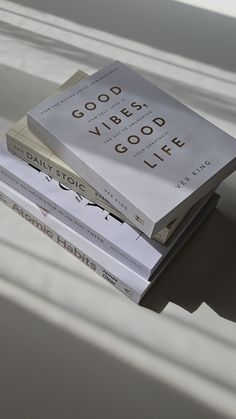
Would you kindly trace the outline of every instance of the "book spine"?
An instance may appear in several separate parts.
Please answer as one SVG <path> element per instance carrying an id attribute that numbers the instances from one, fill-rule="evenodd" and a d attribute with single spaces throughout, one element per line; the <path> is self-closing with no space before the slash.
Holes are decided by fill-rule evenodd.
<path id="1" fill-rule="evenodd" d="M 89 184 L 93 186 L 104 198 L 109 200 L 110 203 L 128 219 L 130 223 L 143 232 L 149 237 L 152 237 L 154 233 L 156 233 L 165 227 L 167 223 L 172 222 L 176 215 L 166 216 L 166 223 L 163 219 L 159 221 L 160 228 L 158 228 L 152 220 L 143 213 L 125 197 L 111 186 L 108 182 L 103 179 L 94 171 L 68 149 L 60 140 L 37 121 L 31 114 L 27 114 L 27 122 L 29 130 L 46 145 L 54 151 L 56 150 L 60 150 L 60 157 L 76 172 L 80 171 L 83 178 L 86 178 Z"/>
<path id="2" fill-rule="evenodd" d="M 26 144 L 14 135 L 16 135 L 13 131 L 9 130 L 6 135 L 7 148 L 12 154 L 20 158 L 29 164 L 35 167 L 59 182 L 63 185 L 80 194 L 112 214 L 119 219 L 130 224 L 130 222 L 94 189 L 90 185 L 74 172 L 68 170 L 63 166 L 56 163 L 49 157 L 47 157 L 42 153 L 34 149 L 34 145 L 32 142 L 32 147 Z M 171 227 L 167 226 L 151 238 L 163 244 L 165 244 L 175 230 L 179 223 L 184 218 L 181 215 L 179 222 L 178 219 L 171 223 Z"/>
<path id="3" fill-rule="evenodd" d="M 84 253 L 81 249 L 77 248 L 77 243 L 72 242 L 68 241 L 66 237 L 62 234 L 57 233 L 54 222 L 54 229 L 52 229 L 49 222 L 44 222 L 35 216 L 30 209 L 30 201 L 28 202 L 27 207 L 22 206 L 15 200 L 9 197 L 6 192 L 3 191 L 0 183 L 0 201 L 6 205 L 28 222 L 43 233 L 70 253 L 77 257 L 80 261 L 107 281 L 132 300 L 138 304 L 143 294 L 138 292 L 122 281 L 117 277 L 115 272 L 110 272 L 89 256 Z M 46 220 L 50 219 L 47 216 L 45 219 Z M 127 270 L 127 275 L 129 275 L 128 268 Z M 68 229 L 64 226 L 65 231 Z"/>
<path id="4" fill-rule="evenodd" d="M 45 158 L 45 156 L 39 152 L 21 142 L 17 139 L 11 133 L 6 132 L 7 147 L 10 152 L 53 178 L 65 186 L 71 189 L 100 206 L 120 219 L 127 222 L 127 219 L 118 211 L 104 198 L 100 194 L 78 175 L 69 171 L 64 167 L 59 165 L 54 162 L 49 158 Z"/>
<path id="5" fill-rule="evenodd" d="M 150 269 L 128 253 L 124 251 L 121 247 L 116 246 L 116 244 L 107 239 L 80 219 L 66 210 L 61 206 L 57 204 L 46 195 L 39 191 L 5 168 L 0 166 L 0 179 L 35 203 L 45 209 L 58 219 L 83 236 L 94 243 L 102 249 L 134 271 L 138 274 L 148 279 L 151 273 Z"/>

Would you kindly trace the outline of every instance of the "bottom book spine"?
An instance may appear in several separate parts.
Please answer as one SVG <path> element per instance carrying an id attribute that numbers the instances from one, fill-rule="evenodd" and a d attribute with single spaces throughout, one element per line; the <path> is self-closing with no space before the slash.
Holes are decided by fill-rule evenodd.
<path id="1" fill-rule="evenodd" d="M 45 214 L 45 210 L 41 208 L 1 181 L 0 182 L 0 200 L 15 212 L 59 245 L 79 259 L 83 263 L 135 302 L 139 303 L 146 289 L 149 285 L 149 282 L 131 270 L 111 256 L 61 222 L 49 213 Z"/>

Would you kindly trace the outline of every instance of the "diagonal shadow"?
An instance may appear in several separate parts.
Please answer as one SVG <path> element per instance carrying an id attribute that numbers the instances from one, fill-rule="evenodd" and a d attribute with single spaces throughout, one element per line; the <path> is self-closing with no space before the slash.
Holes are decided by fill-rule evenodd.
<path id="1" fill-rule="evenodd" d="M 0 388 L 1 395 L 0 414 L 1 418 L 32 418 L 36 419 L 47 418 L 61 419 L 70 418 L 106 418 L 119 419 L 144 418 L 155 419 L 157 409 L 162 418 L 169 419 L 173 417 L 173 412 L 176 417 L 196 419 L 200 417 L 211 419 L 222 419 L 222 413 L 217 412 L 214 407 L 182 391 L 174 383 L 170 383 L 158 376 L 153 377 L 147 372 L 112 354 L 108 349 L 104 350 L 86 340 L 81 336 L 74 335 L 63 329 L 51 324 L 33 313 L 28 312 L 4 297 L 0 297 L 0 315 L 1 349 L 0 367 L 1 371 Z M 12 403 L 12 394 L 14 394 L 14 403 Z M 91 403 L 91 394 L 93 394 L 93 403 Z"/>
<path id="2" fill-rule="evenodd" d="M 234 18 L 203 9 L 170 0 L 161 0 L 157 2 L 150 0 L 143 2 L 134 0 L 114 2 L 107 0 L 89 0 L 77 2 L 70 0 L 66 2 L 49 2 L 45 0 L 18 0 L 16 3 L 73 21 L 91 27 L 111 33 L 146 44 L 165 51 L 230 71 L 236 71 L 236 56 L 232 53 L 235 49 L 236 27 Z"/>
<path id="3" fill-rule="evenodd" d="M 187 299 L 182 304 L 189 308 L 190 312 L 192 309 L 191 306 L 195 307 L 199 304 L 202 299 L 202 298 L 206 298 L 206 301 L 210 301 L 208 303 L 212 304 L 212 307 L 215 303 L 216 309 L 220 310 L 220 301 L 217 301 L 216 297 L 211 295 L 213 284 L 215 285 L 214 276 L 215 275 L 219 273 L 219 269 L 216 269 L 212 271 L 211 267 L 208 267 L 204 273 L 204 285 L 205 287 L 206 277 L 210 276 L 212 273 L 214 274 L 211 280 L 211 284 L 210 288 L 205 295 L 205 290 L 205 289 L 199 292 L 200 293 L 197 292 L 199 284 L 199 280 L 198 276 L 200 276 L 201 278 L 202 272 L 202 263 L 205 264 L 209 263 L 209 258 L 204 259 L 205 255 L 203 254 L 199 254 L 199 248 L 203 247 L 202 246 L 202 242 L 206 243 L 201 239 L 198 243 L 198 247 L 196 247 L 196 252 L 194 253 L 198 254 L 199 258 L 200 255 L 200 260 L 203 256 L 202 262 L 200 263 L 201 269 L 197 269 L 198 275 L 193 281 L 194 282 L 193 286 L 193 290 L 187 287 Z M 221 221 L 218 219 L 214 226 L 214 228 L 211 233 L 212 233 L 214 238 L 215 239 L 210 242 L 214 250 L 215 243 L 214 243 L 218 237 L 219 236 L 214 236 L 214 232 L 218 231 L 220 234 L 224 234 L 224 227 L 225 229 L 225 226 L 230 238 L 230 231 L 232 236 L 233 228 L 233 227 L 232 223 L 227 220 L 222 214 L 223 218 Z M 181 301 L 185 299 L 185 295 L 178 295 L 177 291 L 173 285 L 173 278 L 175 278 L 175 275 L 171 275 L 172 277 L 172 293 L 174 290 L 177 294 L 175 296 L 174 292 L 169 298 L 169 301 L 173 301 L 174 302 L 179 300 L 181 306 Z M 193 260 L 194 259 L 190 257 L 191 263 L 185 265 L 188 268 L 184 270 L 188 272 L 188 277 L 185 278 L 185 285 L 190 285 L 186 283 L 189 281 L 189 276 L 194 279 L 194 275 L 195 271 L 192 270 L 192 277 L 191 276 L 191 268 Z M 232 316 L 232 312 L 231 314 L 229 314 L 229 310 L 227 309 L 224 315 L 224 317 L 228 315 L 228 316 Z M 222 253 L 222 246 L 221 246 L 218 252 L 218 256 L 219 258 L 221 251 Z M 165 293 L 162 293 L 162 298 L 164 302 L 165 299 Z M 229 286 L 230 290 L 229 297 L 232 290 L 230 287 L 232 284 L 231 280 Z M 231 261 L 232 253 L 231 256 L 229 260 L 227 258 L 227 263 L 231 263 Z M 55 48 L 55 53 L 61 53 L 60 49 L 56 50 Z M 208 234 L 204 236 L 209 240 L 209 233 L 206 233 Z M 231 242 L 232 244 L 234 239 L 235 241 L 235 236 L 233 236 Z M 205 251 L 208 250 L 208 246 L 205 246 Z M 225 310 L 224 303 L 221 302 L 221 303 Z M 181 271 L 183 271 L 183 267 L 183 265 L 182 264 Z M 220 225 L 219 229 L 218 227 L 218 222 Z M 215 261 L 215 257 L 211 261 Z M 162 283 L 163 281 L 163 277 L 161 281 Z M 190 251 L 190 256 L 191 256 L 192 251 L 191 253 Z M 205 296 L 206 297 L 202 297 L 204 294 Z M 103 64 L 104 66 L 104 60 L 103 62 L 102 66 Z M 195 265 L 195 270 L 196 268 L 196 263 Z M 176 265 L 174 269 L 176 270 Z M 166 300 L 168 303 L 168 298 Z M 77 48 L 74 49 L 77 51 Z M 95 55 L 94 53 L 94 57 L 96 57 Z M 209 246 L 209 242 L 208 240 L 208 244 Z M 232 309 L 232 307 L 229 308 Z M 194 290 L 195 287 L 195 292 Z M 222 299 L 222 294 L 221 297 Z M 197 300 L 198 297 L 198 302 Z"/>
<path id="4" fill-rule="evenodd" d="M 114 295 L 113 291 L 110 287 L 106 287 L 99 281 L 99 277 L 97 282 L 90 279 L 89 275 L 85 277 L 81 276 L 80 274 L 79 278 L 77 273 L 70 269 L 65 267 L 57 261 L 57 263 L 44 257 L 34 252 L 27 249 L 23 248 L 12 242 L 0 238 L 0 244 L 12 250 L 17 254 L 22 254 L 27 257 L 41 263 L 45 266 L 50 267 L 73 277 L 78 281 L 82 281 L 86 283 L 90 283 L 93 287 L 104 290 L 106 292 Z M 13 282 L 9 276 L 6 280 Z M 1 270 L 0 272 L 1 278 L 2 276 Z M 28 289 L 26 286 L 25 288 L 27 291 Z"/>
<path id="5" fill-rule="evenodd" d="M 236 308 L 235 304 L 236 284 L 236 262 L 235 253 L 236 231 L 235 222 L 218 210 L 217 210 L 199 230 L 184 248 L 184 250 L 179 253 L 162 274 L 160 281 L 155 284 L 148 294 L 143 300 L 142 305 L 160 313 L 169 302 L 173 302 L 188 311 L 193 312 L 204 302 L 218 314 L 226 319 L 236 322 Z"/>
<path id="6" fill-rule="evenodd" d="M 90 323 L 100 329 L 108 332 L 112 335 L 118 337 L 121 342 L 127 343 L 133 345 L 142 349 L 148 353 L 157 357 L 160 359 L 180 368 L 184 371 L 189 372 L 195 376 L 199 376 L 208 383 L 216 384 L 233 394 L 235 394 L 235 389 L 234 385 L 224 380 L 224 378 L 212 376 L 207 372 L 201 370 L 197 367 L 186 363 L 182 360 L 178 359 L 174 355 L 169 355 L 162 350 L 154 348 L 147 342 L 133 336 L 128 332 L 116 328 L 111 324 L 90 316 L 82 312 L 79 308 L 75 309 L 68 305 L 64 306 L 65 305 L 37 290 L 32 291 L 26 286 L 17 284 L 11 276 L 1 275 L 2 279 L 27 292 L 28 293 L 32 293 L 37 296 L 59 308 L 68 311 L 88 323 Z M 210 334 L 207 339 L 212 339 Z M 212 337 L 215 341 L 216 338 Z M 222 341 L 219 338 L 218 341 Z M 226 342 L 226 343 L 228 347 L 228 342 Z"/>
<path id="7" fill-rule="evenodd" d="M 182 69 L 187 70 L 190 72 L 198 73 L 200 75 L 209 76 L 213 79 L 229 83 L 235 85 L 234 81 L 232 81 L 223 77 L 218 76 L 214 75 L 210 75 L 209 73 L 199 70 L 193 69 L 185 65 L 171 61 L 170 60 L 155 56 L 149 53 L 145 53 L 144 51 L 140 52 L 132 49 L 124 45 L 119 44 L 119 48 L 123 50 L 131 53 L 135 52 L 135 54 L 140 55 L 144 58 L 150 58 L 155 61 L 167 64 Z M 98 38 L 89 34 L 90 33 L 85 33 L 66 28 L 51 22 L 46 22 L 41 19 L 34 17 L 30 16 L 30 17 L 25 14 L 10 10 L 6 8 L 0 7 L 0 10 L 18 16 L 22 17 L 31 21 L 41 23 L 48 26 L 61 30 L 65 32 L 75 34 L 86 39 L 89 39 L 93 41 L 98 41 Z M 112 46 L 113 47 L 117 47 L 117 44 L 108 40 L 103 39 L 99 41 L 106 45 Z M 3 28 L 10 24 L 7 24 L 3 22 L 1 24 Z M 69 48 L 71 47 L 69 44 Z"/>
<path id="8" fill-rule="evenodd" d="M 176 97 L 181 97 L 181 100 L 191 104 L 191 106 L 216 116 L 234 123 L 236 114 L 236 99 L 210 90 L 197 85 L 197 86 L 171 79 L 166 76 L 160 76 L 151 71 L 146 71 L 142 69 L 133 67 L 145 77 L 171 94 Z M 109 63 L 108 59 L 100 54 L 88 52 L 80 47 L 75 47 L 43 35 L 36 34 L 31 31 L 16 27 L 7 23 L 2 22 L 0 29 L 0 33 L 10 36 L 23 41 L 42 51 L 46 51 L 52 54 L 62 56 L 73 61 L 77 60 L 88 67 L 102 68 Z M 32 95 L 35 94 L 38 86 L 37 77 L 33 83 L 33 76 L 26 75 L 25 79 L 16 84 L 13 77 L 11 79 L 17 92 L 22 87 L 30 82 L 32 89 Z M 38 102 L 35 100 L 28 103 L 24 101 L 23 105 L 25 112 L 49 94 L 49 87 L 42 89 L 41 95 L 37 94 L 36 98 L 39 98 Z M 16 72 L 21 70 L 9 69 L 9 76 L 6 72 L 9 81 L 11 73 Z M 15 94 L 14 100 L 20 99 L 20 94 Z M 50 82 L 45 81 L 45 84 L 50 86 Z M 23 71 L 20 78 L 23 78 Z M 198 74 L 198 69 L 194 72 Z M 1 76 L 4 77 L 3 71 Z M 4 111 L 4 107 L 1 107 Z"/>
<path id="9" fill-rule="evenodd" d="M 217 117 L 218 117 L 222 120 L 228 121 L 234 123 L 236 116 L 236 99 L 215 91 L 211 91 L 198 85 L 193 85 L 175 80 L 170 79 L 167 77 L 154 74 L 148 71 L 142 70 L 142 75 L 149 80 L 175 98 L 193 109 L 199 110 L 203 113 Z M 141 71 L 138 68 L 137 71 Z"/>
<path id="10" fill-rule="evenodd" d="M 169 267 L 166 272 L 163 273 L 162 278 L 157 284 L 158 289 L 154 306 L 151 301 L 148 306 L 156 311 L 161 311 L 170 300 L 180 305 L 183 299 L 182 306 L 190 311 L 194 311 L 206 298 L 205 291 L 208 283 L 210 288 L 214 284 L 214 290 L 216 285 L 215 276 L 223 269 L 222 275 L 229 283 L 229 287 L 230 291 L 228 297 L 232 300 L 234 279 L 230 273 L 225 274 L 224 266 L 230 266 L 229 254 L 233 258 L 232 252 L 234 248 L 234 227 L 226 217 L 222 214 L 216 213 L 211 220 L 217 219 L 210 231 L 210 234 L 205 234 L 204 240 L 195 241 L 195 253 L 199 258 L 203 258 L 199 264 L 194 263 L 193 253 L 184 252 L 184 255 L 189 255 L 190 265 L 186 256 L 180 256 L 175 259 L 174 268 Z M 31 107 L 33 103 L 50 93 L 54 84 L 37 77 L 28 75 L 18 70 L 13 70 L 6 66 L 1 66 L 0 71 L 3 81 L 2 86 L 4 90 L 4 101 L 1 108 L 6 110 L 7 117 L 11 112 L 12 120 L 22 115 L 18 115 L 19 109 L 22 111 L 21 100 L 23 94 L 24 98 L 25 107 Z M 232 312 L 234 305 L 234 300 L 229 306 L 227 300 L 219 302 L 226 290 L 224 289 L 223 295 L 219 292 L 219 301 L 214 294 L 209 297 L 209 304 L 217 313 L 220 309 L 220 304 L 223 305 L 222 310 L 222 316 L 234 321 L 236 317 L 235 311 Z M 214 249 L 211 261 L 212 265 L 208 273 L 209 279 L 206 278 L 206 272 L 202 274 L 202 265 L 206 268 L 211 259 L 207 258 L 205 260 L 203 252 L 199 253 L 199 249 L 203 249 L 204 243 L 208 243 L 208 248 Z M 214 273 L 215 262 L 214 257 L 215 251 L 218 256 L 217 260 L 220 261 L 224 260 L 222 267 L 218 266 Z M 15 99 L 11 97 L 12 93 L 8 86 L 11 86 L 17 94 Z M 224 242 L 228 247 L 229 251 L 228 256 L 223 253 L 225 247 Z M 177 274 L 178 280 L 173 280 L 176 276 L 176 270 L 178 267 Z M 182 257 L 185 258 L 183 262 L 178 262 Z M 182 268 L 186 263 L 187 270 Z M 8 110 L 5 103 L 9 103 Z M 179 287 L 180 280 L 183 286 Z M 26 83 L 29 88 L 25 90 Z M 223 237 L 219 240 L 220 235 Z M 203 278 L 202 282 L 199 278 Z"/>
<path id="11" fill-rule="evenodd" d="M 46 52 L 52 54 L 64 57 L 67 59 L 80 62 L 93 68 L 101 68 L 105 65 L 111 61 L 107 57 L 103 57 L 101 53 L 95 53 L 87 52 L 85 48 L 71 45 L 67 42 L 63 42 L 45 35 L 38 34 L 33 31 L 4 22 L 1 21 L 0 30 L 0 34 L 19 40 L 21 40 L 28 45 L 44 53 Z"/>

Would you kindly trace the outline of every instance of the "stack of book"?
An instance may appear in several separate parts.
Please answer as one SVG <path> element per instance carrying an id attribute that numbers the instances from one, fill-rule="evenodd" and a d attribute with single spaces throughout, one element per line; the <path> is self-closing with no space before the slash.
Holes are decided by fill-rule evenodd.
<path id="1" fill-rule="evenodd" d="M 213 192 L 220 182 L 236 169 L 236 140 L 201 117 L 123 64 L 116 61 L 91 76 L 79 71 L 52 95 L 30 111 L 6 133 L 6 141 L 0 143 L 0 200 L 10 207 L 22 217 L 136 302 L 141 299 L 169 262 L 190 236 L 216 206 L 219 196 Z"/>

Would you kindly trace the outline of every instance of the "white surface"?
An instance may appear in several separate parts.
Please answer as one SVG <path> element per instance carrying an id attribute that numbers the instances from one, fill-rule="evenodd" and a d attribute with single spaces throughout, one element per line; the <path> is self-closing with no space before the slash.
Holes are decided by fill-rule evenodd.
<path id="1" fill-rule="evenodd" d="M 236 262 L 235 258 L 236 220 L 236 177 L 234 173 L 220 188 L 222 198 L 218 209 L 173 262 L 144 302 L 145 307 L 137 306 L 89 271 L 75 259 L 34 229 L 3 205 L 0 206 L 0 289 L 1 293 L 0 316 L 1 345 L 0 350 L 0 392 L 1 396 L 0 416 L 7 419 L 44 418 L 128 418 L 235 418 L 236 406 L 236 324 L 235 293 Z M 205 46 L 201 43 L 187 57 L 167 52 L 94 29 L 37 12 L 10 2 L 0 1 L 0 6 L 9 12 L 1 10 L 0 53 L 0 72 L 1 86 L 0 105 L 1 131 L 20 117 L 31 107 L 49 94 L 54 85 L 52 81 L 62 82 L 79 67 L 86 71 L 93 71 L 109 59 L 118 59 L 134 66 L 146 76 L 224 129 L 235 137 L 235 70 L 229 57 L 214 55 L 214 46 L 208 50 L 209 57 L 203 54 Z M 231 22 L 222 43 L 233 45 Z M 39 289 L 37 295 L 29 290 Z M 192 60 L 194 51 L 198 60 Z M 200 32 L 204 36 L 204 24 Z M 211 40 L 206 36 L 208 47 Z M 214 34 L 215 26 L 210 28 Z"/>
<path id="2" fill-rule="evenodd" d="M 198 8 L 202 8 L 208 10 L 218 13 L 221 15 L 226 15 L 230 17 L 236 17 L 236 13 L 235 2 L 234 0 L 224 0 L 224 3 L 219 0 L 172 0 L 174 1 L 181 2 L 188 5 L 194 6 Z"/>

